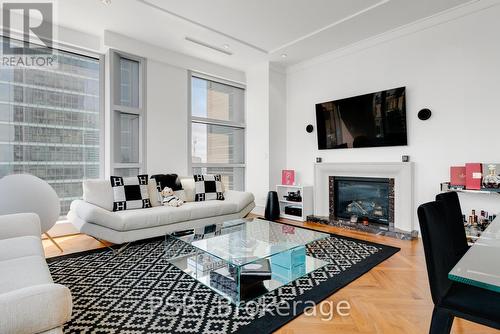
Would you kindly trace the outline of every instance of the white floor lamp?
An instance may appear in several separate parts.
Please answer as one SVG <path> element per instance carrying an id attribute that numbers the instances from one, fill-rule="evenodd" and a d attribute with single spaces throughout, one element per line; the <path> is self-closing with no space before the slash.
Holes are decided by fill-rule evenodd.
<path id="1" fill-rule="evenodd" d="M 26 174 L 14 174 L 3 177 L 0 181 L 0 215 L 20 213 L 35 213 L 39 216 L 41 223 L 41 230 L 56 247 L 62 252 L 64 251 L 51 236 L 47 233 L 54 225 L 59 218 L 61 208 L 59 199 L 54 189 L 45 181 L 32 175 Z"/>

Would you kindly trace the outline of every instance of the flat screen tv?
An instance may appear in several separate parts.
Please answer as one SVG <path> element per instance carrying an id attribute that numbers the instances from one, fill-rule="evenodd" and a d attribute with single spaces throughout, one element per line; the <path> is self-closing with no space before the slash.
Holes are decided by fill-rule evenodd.
<path id="1" fill-rule="evenodd" d="M 407 145 L 406 109 L 405 92 L 405 87 L 392 89 L 328 102 L 316 104 L 317 136 L 319 149 L 334 149 L 368 147 L 397 146 Z"/>

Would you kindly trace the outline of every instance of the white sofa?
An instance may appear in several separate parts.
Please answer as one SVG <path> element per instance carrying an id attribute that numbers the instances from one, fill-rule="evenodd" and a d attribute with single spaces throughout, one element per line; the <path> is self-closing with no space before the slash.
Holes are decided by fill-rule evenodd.
<path id="1" fill-rule="evenodd" d="M 72 299 L 70 291 L 67 287 L 59 284 L 54 284 L 46 263 L 40 235 L 41 235 L 40 222 L 36 214 L 26 213 L 0 216 L 0 333 L 4 334 L 11 333 L 21 334 L 26 333 L 62 333 L 62 325 L 70 320 L 72 309 Z"/>
<path id="2" fill-rule="evenodd" d="M 228 190 L 224 192 L 225 200 L 221 201 L 216 200 L 201 202 L 194 202 L 194 179 L 191 183 L 191 178 L 181 178 L 184 190 L 176 194 L 186 201 L 181 207 L 162 206 L 154 199 L 155 185 L 150 186 L 150 195 L 153 208 L 120 211 L 112 212 L 113 194 L 109 180 L 87 180 L 83 182 L 83 200 L 76 200 L 72 202 L 68 218 L 71 223 L 81 232 L 101 240 L 105 240 L 116 244 L 120 244 L 153 237 L 162 236 L 170 232 L 192 228 L 198 225 L 203 225 L 221 222 L 244 217 L 255 207 L 254 198 L 252 193 Z"/>

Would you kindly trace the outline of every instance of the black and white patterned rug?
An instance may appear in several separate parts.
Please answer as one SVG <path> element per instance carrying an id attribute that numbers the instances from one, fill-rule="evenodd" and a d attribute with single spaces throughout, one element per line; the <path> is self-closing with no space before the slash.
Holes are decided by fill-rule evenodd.
<path id="1" fill-rule="evenodd" d="M 64 327 L 64 333 L 171 333 L 176 334 L 197 333 L 212 334 L 235 333 L 268 333 L 274 331 L 302 313 L 307 306 L 319 302 L 397 252 L 398 248 L 335 235 L 312 244 L 306 249 L 309 255 L 328 261 L 330 264 L 238 308 L 228 302 L 222 297 L 166 261 L 164 239 L 160 238 L 137 242 L 129 246 L 122 254 L 114 255 L 110 249 L 102 249 L 48 259 L 49 267 L 55 282 L 65 285 L 71 289 L 74 304 L 72 318 Z"/>

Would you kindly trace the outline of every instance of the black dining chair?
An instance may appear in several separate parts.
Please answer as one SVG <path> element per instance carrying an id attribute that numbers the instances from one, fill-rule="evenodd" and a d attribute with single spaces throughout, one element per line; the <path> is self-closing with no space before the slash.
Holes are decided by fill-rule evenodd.
<path id="1" fill-rule="evenodd" d="M 454 317 L 458 317 L 494 328 L 500 329 L 500 293 L 448 280 L 448 274 L 458 261 L 457 256 L 459 250 L 456 243 L 458 230 L 447 213 L 447 207 L 443 200 L 422 204 L 417 211 L 419 220 L 432 298 L 434 306 L 429 334 L 450 333 Z"/>
<path id="2" fill-rule="evenodd" d="M 456 249 L 457 262 L 465 253 L 469 248 L 464 227 L 463 220 L 462 211 L 459 198 L 457 192 L 447 192 L 436 195 L 436 200 L 443 202 L 445 209 L 445 213 L 446 217 L 449 222 L 449 228 L 451 236 L 453 240 L 454 246 L 455 251 Z"/>

